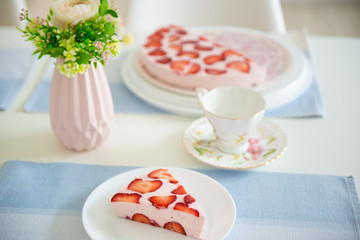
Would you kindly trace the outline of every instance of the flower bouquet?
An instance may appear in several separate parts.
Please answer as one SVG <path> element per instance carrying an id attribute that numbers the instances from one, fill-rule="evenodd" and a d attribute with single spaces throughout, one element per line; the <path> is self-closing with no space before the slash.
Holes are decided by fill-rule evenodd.
<path id="1" fill-rule="evenodd" d="M 112 97 L 103 67 L 107 64 L 109 58 L 114 57 L 119 54 L 121 45 L 131 43 L 132 39 L 131 35 L 123 33 L 123 24 L 115 10 L 110 7 L 107 0 L 101 0 L 99 5 L 90 0 L 55 0 L 46 18 L 30 18 L 27 10 L 23 9 L 20 15 L 20 19 L 29 22 L 24 30 L 19 29 L 27 40 L 33 42 L 36 48 L 34 54 L 39 54 L 38 58 L 48 55 L 56 60 L 50 88 L 49 111 L 51 126 L 56 137 L 69 149 L 80 151 L 93 149 L 100 145 L 108 137 L 112 123 L 114 113 Z"/>

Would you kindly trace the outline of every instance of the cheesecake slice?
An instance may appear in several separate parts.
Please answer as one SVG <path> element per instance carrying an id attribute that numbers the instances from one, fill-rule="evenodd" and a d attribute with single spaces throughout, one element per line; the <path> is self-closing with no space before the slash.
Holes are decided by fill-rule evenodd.
<path id="1" fill-rule="evenodd" d="M 187 192 L 185 188 L 175 177 L 171 175 L 167 169 L 158 169 L 148 173 L 137 177 L 128 184 L 124 186 L 112 197 L 111 202 L 112 207 L 116 216 L 151 225 L 155 227 L 160 227 L 191 237 L 198 239 L 202 239 L 201 235 L 204 229 L 205 217 L 198 205 L 196 199 Z"/>

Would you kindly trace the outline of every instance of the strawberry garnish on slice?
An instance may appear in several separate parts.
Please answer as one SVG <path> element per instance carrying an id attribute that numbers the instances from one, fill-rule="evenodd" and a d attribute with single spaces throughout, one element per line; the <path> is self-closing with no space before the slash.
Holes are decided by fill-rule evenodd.
<path id="1" fill-rule="evenodd" d="M 206 68 L 205 71 L 207 73 L 213 75 L 217 75 L 224 74 L 228 71 L 225 70 L 222 70 L 210 68 Z"/>
<path id="2" fill-rule="evenodd" d="M 231 55 L 242 56 L 242 54 L 232 49 L 228 49 L 224 51 L 223 52 L 222 54 L 224 58 Z"/>
<path id="3" fill-rule="evenodd" d="M 223 61 L 224 59 L 224 57 L 220 55 L 211 55 L 209 56 L 204 58 L 204 62 L 209 65 L 213 64 L 219 61 Z"/>
<path id="4" fill-rule="evenodd" d="M 136 193 L 117 193 L 112 197 L 111 202 L 124 202 L 135 203 L 139 203 L 139 199 L 141 198 L 141 195 Z"/>
<path id="5" fill-rule="evenodd" d="M 183 195 L 187 193 L 183 186 L 181 184 L 179 187 L 175 189 L 171 192 L 172 194 Z"/>
<path id="6" fill-rule="evenodd" d="M 157 169 L 148 174 L 148 177 L 156 179 L 168 179 L 170 183 L 178 183 L 177 179 L 176 179 L 171 175 L 167 169 Z M 173 63 L 176 61 L 171 62 Z"/>
<path id="7" fill-rule="evenodd" d="M 167 64 L 167 63 L 171 62 L 171 58 L 167 57 L 163 57 L 165 58 L 158 59 L 156 62 L 163 64 Z"/>
<path id="8" fill-rule="evenodd" d="M 190 208 L 187 204 L 183 203 L 179 203 L 181 202 L 177 203 L 176 204 L 174 208 L 176 210 L 177 210 L 191 214 L 195 215 L 193 216 L 199 217 L 199 213 L 196 209 Z"/>
<path id="9" fill-rule="evenodd" d="M 158 180 L 149 181 L 140 179 L 135 179 L 128 185 L 128 189 L 142 194 L 144 193 L 153 192 L 160 188 L 162 185 L 162 181 Z"/>
<path id="10" fill-rule="evenodd" d="M 193 63 L 187 73 L 188 74 L 195 74 L 199 72 L 201 67 L 200 66 L 199 64 L 195 63 Z"/>
<path id="11" fill-rule="evenodd" d="M 186 35 L 187 33 L 187 31 L 183 29 L 178 29 L 176 32 L 181 35 Z"/>
<path id="12" fill-rule="evenodd" d="M 179 56 L 187 56 L 191 58 L 197 58 L 199 57 L 199 53 L 192 51 L 181 51 L 176 55 Z"/>
<path id="13" fill-rule="evenodd" d="M 250 66 L 248 62 L 244 61 L 235 61 L 231 62 L 227 64 L 226 63 L 226 67 L 235 69 L 242 72 L 248 73 L 250 70 Z"/>
<path id="14" fill-rule="evenodd" d="M 184 201 L 186 204 L 190 204 L 196 201 L 195 198 L 194 198 L 189 194 L 184 197 Z"/>
<path id="15" fill-rule="evenodd" d="M 181 224 L 180 224 L 176 222 L 169 222 L 165 223 L 163 228 L 185 235 L 186 235 L 186 233 L 184 229 Z"/>
<path id="16" fill-rule="evenodd" d="M 146 224 L 152 225 L 153 226 L 160 227 L 160 225 L 153 220 L 151 220 L 146 216 L 145 215 L 140 213 L 137 213 L 132 216 L 131 220 Z"/>
<path id="17" fill-rule="evenodd" d="M 191 61 L 185 60 L 178 60 L 176 61 L 172 61 L 170 67 L 174 70 L 183 71 L 190 62 Z"/>
<path id="18" fill-rule="evenodd" d="M 166 52 L 161 49 L 157 48 L 158 49 L 154 49 L 154 50 L 149 52 L 149 55 L 152 56 L 161 56 L 166 55 Z"/>
<path id="19" fill-rule="evenodd" d="M 167 196 L 153 196 L 148 199 L 152 204 L 155 207 L 159 209 L 164 208 L 168 208 L 169 205 L 174 202 L 177 198 L 175 195 L 171 195 Z"/>
<path id="20" fill-rule="evenodd" d="M 145 44 L 145 46 L 146 48 L 151 47 L 157 47 L 157 48 L 162 46 L 162 43 L 158 40 L 151 40 Z"/>

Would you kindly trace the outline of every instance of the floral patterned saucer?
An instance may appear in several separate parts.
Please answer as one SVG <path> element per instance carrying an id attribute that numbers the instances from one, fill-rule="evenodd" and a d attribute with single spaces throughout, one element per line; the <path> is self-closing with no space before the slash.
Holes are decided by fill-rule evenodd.
<path id="1" fill-rule="evenodd" d="M 222 152 L 216 147 L 216 138 L 212 127 L 205 116 L 193 122 L 186 130 L 184 134 L 183 143 L 188 153 L 189 153 L 197 159 L 205 163 L 219 168 L 238 169 L 244 169 L 262 166 L 267 164 L 279 158 L 286 149 L 287 141 L 286 135 L 283 132 L 277 125 L 267 120 L 263 119 L 251 134 L 249 141 L 249 146 L 247 150 L 239 154 L 230 154 Z"/>

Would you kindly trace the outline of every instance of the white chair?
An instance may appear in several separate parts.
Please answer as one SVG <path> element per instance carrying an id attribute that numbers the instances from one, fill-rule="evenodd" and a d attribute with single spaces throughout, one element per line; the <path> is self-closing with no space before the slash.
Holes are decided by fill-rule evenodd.
<path id="1" fill-rule="evenodd" d="M 24 8 L 26 9 L 26 5 L 25 0 L 0 0 L 0 25 L 7 26 L 20 26 L 24 25 L 20 22 L 19 18 L 21 9 Z"/>
<path id="2" fill-rule="evenodd" d="M 280 33 L 285 33 L 286 30 L 280 0 L 128 0 L 128 8 L 124 15 L 126 28 L 131 32 L 148 32 L 165 25 L 172 24 L 176 24 L 185 27 L 193 27 L 207 25 L 224 25 L 251 28 L 259 30 Z"/>

